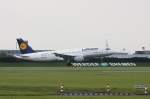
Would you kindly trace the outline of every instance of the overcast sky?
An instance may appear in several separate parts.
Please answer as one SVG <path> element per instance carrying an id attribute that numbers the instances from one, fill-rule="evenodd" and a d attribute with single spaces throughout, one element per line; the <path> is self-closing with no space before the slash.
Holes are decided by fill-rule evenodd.
<path id="1" fill-rule="evenodd" d="M 95 47 L 104 48 L 106 40 L 108 40 L 110 47 L 114 49 L 120 49 L 125 48 L 128 50 L 132 50 L 141 49 L 142 45 L 146 47 L 146 49 L 150 49 L 150 0 L 0 0 L 0 49 L 15 49 L 16 43 L 16 38 L 21 37 L 29 41 L 30 45 L 35 49 L 59 49 L 91 47 Z"/>

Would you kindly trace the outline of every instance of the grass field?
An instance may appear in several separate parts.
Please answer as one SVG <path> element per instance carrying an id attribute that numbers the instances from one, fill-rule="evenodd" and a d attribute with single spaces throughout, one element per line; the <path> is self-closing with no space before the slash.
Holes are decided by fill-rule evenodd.
<path id="1" fill-rule="evenodd" d="M 73 97 L 69 96 L 70 97 L 64 96 L 0 96 L 0 99 L 134 99 L 132 98 L 137 99 L 149 99 L 150 97 L 148 96 L 77 96 Z"/>
<path id="2" fill-rule="evenodd" d="M 85 96 L 87 97 L 83 96 L 79 96 L 73 97 L 68 96 L 70 97 L 64 96 L 66 97 L 58 96 L 0 96 L 0 99 L 134 99 L 132 98 L 137 99 L 149 99 L 149 96 L 92 96 L 94 97 L 90 96 Z"/>
<path id="3" fill-rule="evenodd" d="M 122 98 L 125 99 L 130 99 L 134 97 L 137 99 L 149 99 L 150 97 L 146 96 L 139 96 L 141 97 L 133 96 L 124 97 L 116 96 L 113 97 L 109 96 L 103 96 L 97 97 L 99 96 L 89 97 L 88 96 L 84 97 L 78 96 L 74 97 L 70 97 L 56 96 L 61 82 L 62 83 L 63 83 L 65 87 L 65 91 L 74 91 L 72 92 L 81 91 L 83 92 L 88 91 L 105 91 L 106 84 L 110 84 L 110 86 L 113 92 L 132 92 L 132 93 L 136 92 L 134 85 L 139 84 L 145 84 L 150 85 L 150 67 L 100 67 L 78 68 L 59 66 L 61 67 L 53 67 L 55 66 L 49 67 L 42 67 L 42 63 L 40 67 L 32 67 L 26 66 L 27 64 L 22 66 L 21 64 L 16 64 L 15 63 L 16 67 L 10 67 L 4 66 L 8 64 L 0 64 L 0 99 L 51 99 L 49 98 L 56 99 L 72 99 L 76 98 L 81 99 L 99 99 L 99 98 L 103 99 L 107 99 L 111 98 L 118 99 Z M 34 65 L 36 64 L 31 64 Z"/>

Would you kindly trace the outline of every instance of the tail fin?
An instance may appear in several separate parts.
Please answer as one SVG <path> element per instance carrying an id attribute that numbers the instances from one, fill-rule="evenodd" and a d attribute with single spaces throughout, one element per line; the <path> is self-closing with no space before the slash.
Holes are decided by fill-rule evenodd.
<path id="1" fill-rule="evenodd" d="M 27 41 L 25 41 L 21 38 L 17 38 L 17 40 L 20 50 L 21 54 L 34 53 L 35 51 L 29 46 Z"/>

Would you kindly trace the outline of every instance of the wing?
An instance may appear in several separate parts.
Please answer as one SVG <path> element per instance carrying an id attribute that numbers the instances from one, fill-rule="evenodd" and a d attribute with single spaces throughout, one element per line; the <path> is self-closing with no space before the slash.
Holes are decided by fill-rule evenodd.
<path id="1" fill-rule="evenodd" d="M 75 56 L 63 54 L 58 53 L 54 53 L 56 56 L 61 57 L 65 60 L 67 61 L 71 61 L 75 59 L 74 58 Z"/>

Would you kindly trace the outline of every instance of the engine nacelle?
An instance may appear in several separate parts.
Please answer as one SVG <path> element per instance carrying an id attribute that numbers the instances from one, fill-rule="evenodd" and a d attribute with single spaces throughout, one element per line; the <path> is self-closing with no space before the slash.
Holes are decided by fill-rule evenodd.
<path id="1" fill-rule="evenodd" d="M 74 58 L 74 61 L 79 62 L 84 61 L 84 57 L 82 56 L 78 56 Z"/>

